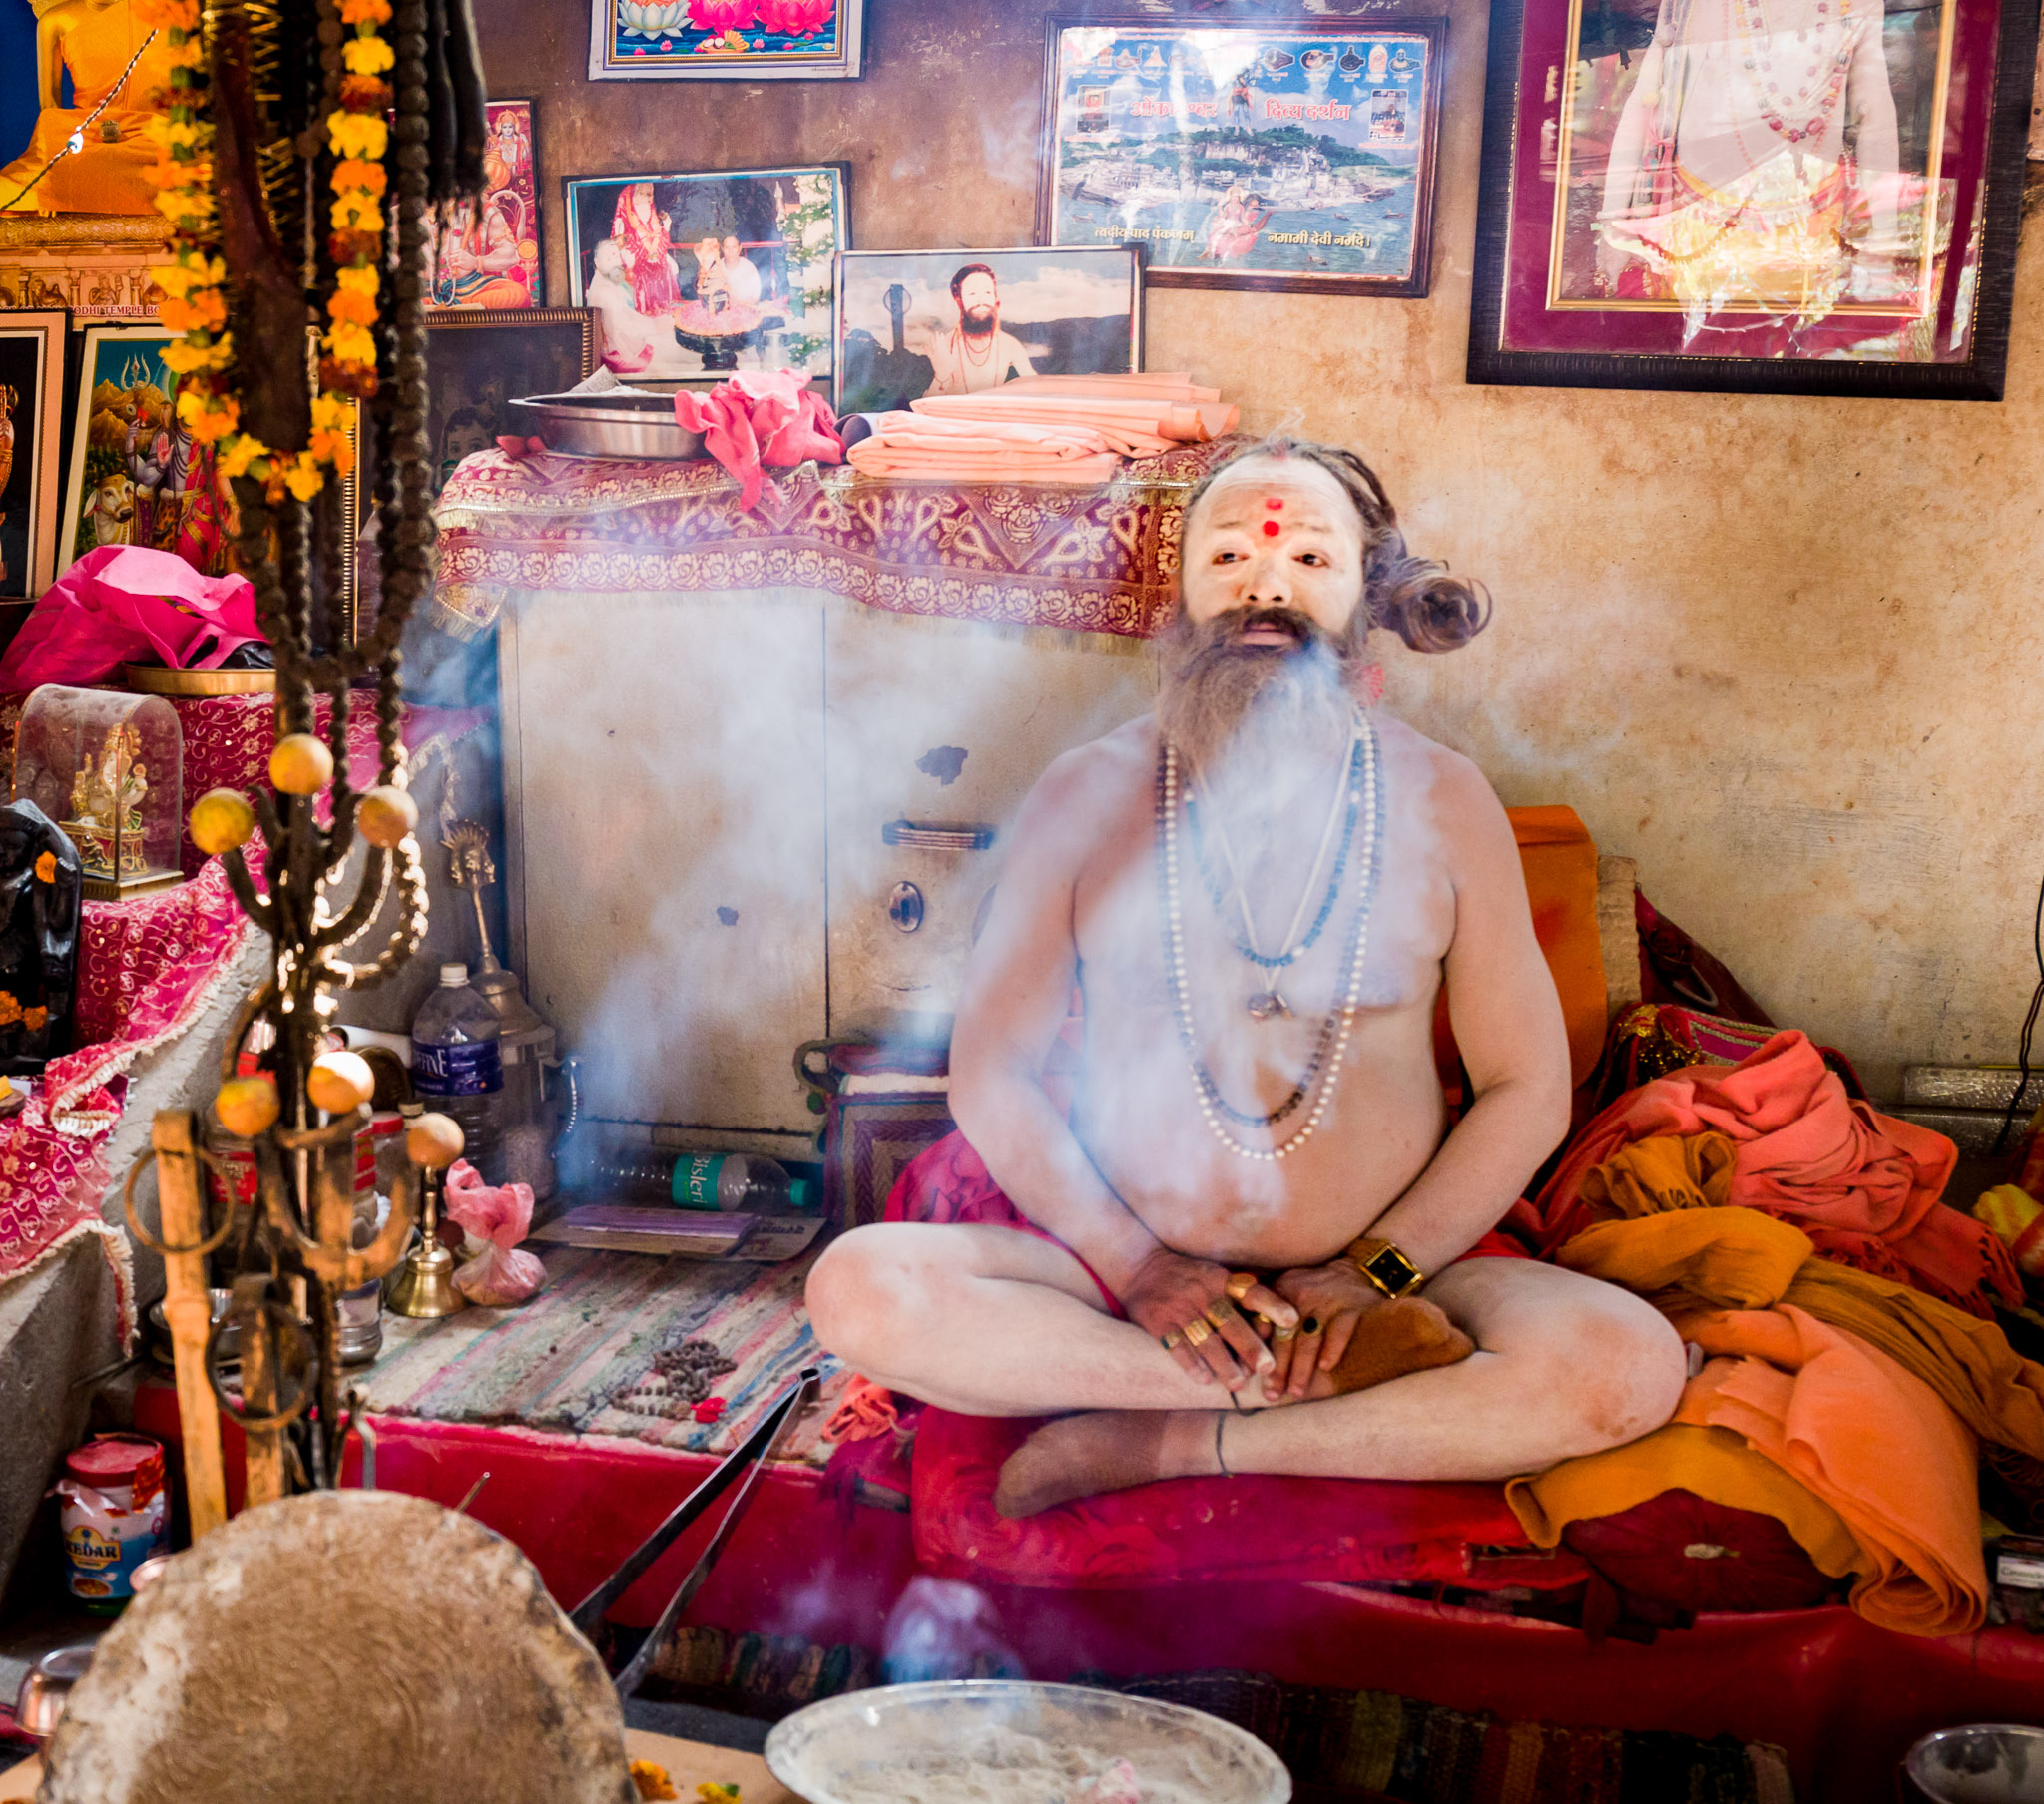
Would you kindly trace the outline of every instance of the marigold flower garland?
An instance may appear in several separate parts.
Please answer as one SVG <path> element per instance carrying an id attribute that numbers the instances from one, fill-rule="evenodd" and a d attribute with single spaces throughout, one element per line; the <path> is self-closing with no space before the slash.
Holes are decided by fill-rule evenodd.
<path id="1" fill-rule="evenodd" d="M 309 444 L 295 453 L 272 449 L 240 428 L 240 405 L 223 380 L 235 357 L 212 184 L 213 126 L 206 116 L 200 0 L 133 0 L 139 20 L 164 31 L 172 51 L 188 50 L 172 69 L 167 116 L 150 125 L 160 155 L 151 176 L 160 190 L 156 205 L 173 226 L 175 262 L 150 271 L 164 295 L 158 314 L 165 327 L 183 336 L 162 351 L 164 364 L 181 378 L 177 414 L 196 443 L 215 447 L 220 473 L 230 479 L 246 475 L 264 482 L 272 499 L 310 500 L 323 488 L 328 470 L 343 474 L 353 463 L 347 432 L 354 401 L 376 393 L 379 262 L 386 223 L 382 210 L 393 90 L 383 76 L 394 67 L 394 53 L 377 31 L 392 18 L 391 0 L 340 0 L 340 20 L 356 34 L 344 45 L 338 109 L 327 116 L 328 144 L 334 156 L 328 248 L 337 270 L 318 362 L 320 391 L 312 400 Z"/>

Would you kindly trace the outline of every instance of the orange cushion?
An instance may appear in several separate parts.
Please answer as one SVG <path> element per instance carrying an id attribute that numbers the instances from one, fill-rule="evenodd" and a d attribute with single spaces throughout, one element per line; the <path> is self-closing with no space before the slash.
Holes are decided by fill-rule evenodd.
<path id="1" fill-rule="evenodd" d="M 1570 1048 L 1572 1084 L 1581 1085 L 1596 1065 L 1607 1031 L 1607 996 L 1597 922 L 1597 847 L 1576 812 L 1566 805 L 1507 809 L 1519 849 L 1536 933 L 1562 1002 Z M 1435 1051 L 1443 1085 L 1453 1094 L 1459 1093 L 1459 1058 L 1449 1020 L 1445 983 L 1435 1005 Z"/>

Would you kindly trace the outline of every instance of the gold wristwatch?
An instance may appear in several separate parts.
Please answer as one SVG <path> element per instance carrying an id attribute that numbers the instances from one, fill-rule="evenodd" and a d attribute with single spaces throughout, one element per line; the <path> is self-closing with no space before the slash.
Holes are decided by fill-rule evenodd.
<path id="1" fill-rule="evenodd" d="M 1395 1300 L 1410 1294 L 1424 1282 L 1424 1275 L 1403 1251 L 1387 1239 L 1366 1236 L 1357 1239 L 1346 1248 L 1343 1255 L 1387 1298 Z"/>

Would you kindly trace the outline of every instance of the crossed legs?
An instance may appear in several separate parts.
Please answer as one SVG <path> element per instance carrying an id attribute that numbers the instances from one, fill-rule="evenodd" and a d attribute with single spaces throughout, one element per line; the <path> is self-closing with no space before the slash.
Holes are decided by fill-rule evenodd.
<path id="1" fill-rule="evenodd" d="M 1477 1346 L 1470 1358 L 1345 1395 L 1261 1409 L 1261 1384 L 1245 1385 L 1238 1399 L 1188 1376 L 1143 1330 L 1109 1315 L 1087 1271 L 1060 1246 L 1001 1226 L 884 1224 L 850 1231 L 827 1249 L 809 1278 L 808 1307 L 821 1344 L 875 1381 L 945 1408 L 982 1415 L 1070 1414 L 1038 1431 L 1008 1463 L 998 1501 L 1005 1514 L 1027 1515 L 1068 1498 L 1164 1478 L 1228 1471 L 1406 1480 L 1497 1480 L 1636 1439 L 1670 1418 L 1683 1384 L 1684 1354 L 1673 1328 L 1646 1302 L 1605 1283 L 1537 1262 L 1489 1258 L 1448 1267 L 1424 1291 Z"/>

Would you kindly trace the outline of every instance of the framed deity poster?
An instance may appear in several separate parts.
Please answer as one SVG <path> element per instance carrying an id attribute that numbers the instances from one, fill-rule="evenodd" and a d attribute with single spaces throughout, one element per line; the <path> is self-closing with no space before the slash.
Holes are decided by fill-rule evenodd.
<path id="1" fill-rule="evenodd" d="M 60 455 L 67 325 L 65 310 L 0 312 L 0 602 L 30 602 L 53 581 L 57 566 L 59 504 L 62 491 Z"/>
<path id="2" fill-rule="evenodd" d="M 717 381 L 742 368 L 792 370 L 829 381 L 836 338 L 833 258 L 849 244 L 847 165 L 834 164 L 773 170 L 571 178 L 565 181 L 571 300 L 597 313 L 605 365 L 624 378 Z"/>
<path id="3" fill-rule="evenodd" d="M 435 497 L 461 461 L 474 452 L 490 449 L 509 430 L 507 404 L 512 399 L 565 392 L 594 371 L 595 359 L 594 323 L 588 311 L 568 307 L 501 312 L 479 311 L 449 312 L 428 321 L 428 438 L 433 450 L 431 489 Z"/>
<path id="4" fill-rule="evenodd" d="M 2003 381 L 2038 22 L 2037 6 L 2008 0 L 1493 0 L 1469 365 L 1471 382 L 1999 399 Z"/>
<path id="5" fill-rule="evenodd" d="M 529 308 L 543 305 L 543 243 L 540 228 L 533 101 L 526 99 L 488 101 L 484 191 L 479 201 L 456 202 L 442 227 L 429 213 L 426 221 L 432 273 L 428 293 L 428 310 Z"/>
<path id="6" fill-rule="evenodd" d="M 1267 24 L 1193 25 L 1154 20 L 1049 21 L 1037 233 L 1040 242 L 1061 247 L 1129 244 L 1143 252 L 1148 283 L 1161 287 L 1236 287 L 1417 297 L 1428 291 L 1445 18 L 1387 16 L 1369 20 L 1275 20 Z"/>
<path id="7" fill-rule="evenodd" d="M 163 362 L 162 351 L 177 335 L 159 326 L 90 323 L 80 335 L 80 368 L 56 559 L 57 575 L 94 547 L 112 544 L 146 546 L 176 553 L 208 577 L 228 574 L 236 523 L 232 499 L 211 447 L 193 441 L 176 414 L 179 381 Z"/>
<path id="8" fill-rule="evenodd" d="M 1129 248 L 843 252 L 837 258 L 839 347 L 835 407 L 839 413 L 900 409 L 921 396 L 976 392 L 1028 376 L 1126 374 L 1142 369 L 1142 274 L 1139 255 Z"/>
<path id="9" fill-rule="evenodd" d="M 852 79 L 861 73 L 864 0 L 592 0 L 588 75 L 591 80 L 696 80 Z"/>

